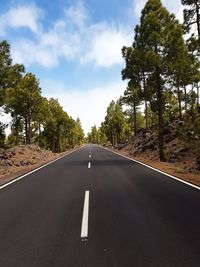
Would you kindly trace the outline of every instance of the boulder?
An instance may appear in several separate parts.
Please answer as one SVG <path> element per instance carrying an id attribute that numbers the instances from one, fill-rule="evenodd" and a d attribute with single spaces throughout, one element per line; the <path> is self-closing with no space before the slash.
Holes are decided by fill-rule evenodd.
<path id="1" fill-rule="evenodd" d="M 184 145 L 183 147 L 181 147 L 175 150 L 174 153 L 175 155 L 179 155 L 180 154 L 188 151 L 188 147 L 187 149 Z"/>
<path id="2" fill-rule="evenodd" d="M 21 162 L 20 160 L 20 165 L 22 166 L 26 166 L 31 164 L 32 163 L 26 160 L 22 160 Z"/>
<path id="3" fill-rule="evenodd" d="M 150 141 L 152 142 L 146 143 L 146 144 L 142 146 L 142 150 L 143 152 L 148 149 L 154 149 L 156 144 L 155 141 Z"/>
<path id="4" fill-rule="evenodd" d="M 13 155 L 11 154 L 13 153 L 7 152 L 4 151 L 0 156 L 0 159 L 6 160 L 12 158 Z"/>
<path id="5" fill-rule="evenodd" d="M 164 135 L 164 142 L 167 143 L 171 142 L 175 137 L 173 134 L 169 133 L 166 135 Z"/>
<path id="6" fill-rule="evenodd" d="M 7 165 L 8 166 L 13 166 L 13 161 L 12 160 L 8 160 L 6 161 Z"/>
<path id="7" fill-rule="evenodd" d="M 4 159 L 1 163 L 0 165 L 5 167 L 9 166 L 13 166 L 13 161 L 9 159 Z"/>
<path id="8" fill-rule="evenodd" d="M 177 162 L 177 159 L 175 154 L 173 154 L 169 157 L 168 162 L 173 163 Z"/>

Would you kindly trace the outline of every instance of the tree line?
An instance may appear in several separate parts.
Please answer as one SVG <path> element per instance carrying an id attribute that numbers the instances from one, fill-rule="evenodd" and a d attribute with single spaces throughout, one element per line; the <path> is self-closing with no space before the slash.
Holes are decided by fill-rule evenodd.
<path id="1" fill-rule="evenodd" d="M 145 5 L 141 13 L 140 22 L 135 28 L 134 40 L 131 46 L 122 48 L 122 55 L 126 64 L 122 72 L 122 80 L 128 80 L 128 85 L 124 93 L 116 103 L 112 101 L 107 110 L 107 114 L 99 129 L 97 130 L 99 138 L 98 142 L 110 141 L 114 145 L 117 143 L 125 142 L 133 135 L 137 134 L 138 129 L 141 127 L 148 129 L 153 128 L 157 129 L 158 134 L 159 154 L 161 161 L 165 161 L 164 142 L 164 133 L 166 124 L 178 118 L 182 122 L 180 127 L 177 131 L 177 136 L 187 141 L 194 140 L 200 149 L 200 112 L 199 93 L 200 71 L 200 4 L 199 0 L 181 0 L 185 8 L 183 13 L 184 17 L 184 23 L 182 24 L 177 20 L 174 14 L 170 14 L 167 9 L 163 6 L 160 0 L 148 0 Z M 127 111 L 123 111 L 124 104 L 129 107 Z M 90 138 L 92 131 L 89 135 Z"/>
<path id="2" fill-rule="evenodd" d="M 8 147 L 21 144 L 37 144 L 43 148 L 52 150 L 54 152 L 61 152 L 68 148 L 82 143 L 84 138 L 84 133 L 81 124 L 80 119 L 75 120 L 64 111 L 57 99 L 52 98 L 48 100 L 48 99 L 42 96 L 39 81 L 34 74 L 25 72 L 24 66 L 19 64 L 13 64 L 10 52 L 10 46 L 7 41 L 4 40 L 0 42 L 0 106 L 5 113 L 10 114 L 12 119 L 11 124 L 11 132 L 7 138 L 5 134 L 6 125 L 0 122 L 0 147 Z"/>

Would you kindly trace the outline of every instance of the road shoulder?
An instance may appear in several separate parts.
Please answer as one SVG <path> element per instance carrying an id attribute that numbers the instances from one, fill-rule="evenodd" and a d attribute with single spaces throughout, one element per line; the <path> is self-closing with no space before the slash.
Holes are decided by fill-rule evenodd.
<path id="1" fill-rule="evenodd" d="M 33 172 L 50 164 L 57 160 L 58 160 L 77 150 L 78 150 L 83 147 L 81 146 L 77 147 L 73 148 L 75 149 L 70 149 L 64 152 L 59 153 L 55 153 L 53 154 L 48 158 L 39 162 L 35 163 L 34 165 L 28 166 L 21 166 L 17 169 L 16 167 L 14 170 L 9 170 L 11 171 L 6 174 L 1 174 L 0 177 L 0 186 L 2 186 L 19 178 Z"/>
<path id="2" fill-rule="evenodd" d="M 115 149 L 105 148 L 112 152 L 125 157 L 129 159 L 137 162 L 161 172 L 169 176 L 172 176 L 178 180 L 191 184 L 198 187 L 199 189 L 200 183 L 200 175 L 198 174 L 188 173 L 184 173 L 180 171 L 180 174 L 177 170 L 176 166 L 174 166 L 170 163 L 166 162 L 154 161 L 140 157 L 134 157 L 123 151 L 122 151 Z"/>

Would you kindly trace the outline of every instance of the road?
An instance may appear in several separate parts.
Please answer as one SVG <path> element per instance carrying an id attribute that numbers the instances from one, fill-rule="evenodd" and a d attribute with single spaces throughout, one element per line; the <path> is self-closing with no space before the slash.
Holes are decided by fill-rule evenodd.
<path id="1" fill-rule="evenodd" d="M 97 146 L 88 145 L 0 190 L 0 267 L 7 267 L 94 267 L 200 267 L 200 191 L 146 167 Z"/>

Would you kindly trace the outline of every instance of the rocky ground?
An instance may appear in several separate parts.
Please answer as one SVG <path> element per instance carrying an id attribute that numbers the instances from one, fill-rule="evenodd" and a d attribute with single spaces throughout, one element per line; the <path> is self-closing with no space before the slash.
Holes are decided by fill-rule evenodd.
<path id="1" fill-rule="evenodd" d="M 21 145 L 6 150 L 2 149 L 0 151 L 0 184 L 2 184 L 15 178 L 48 162 L 61 156 L 67 152 L 61 153 L 53 153 L 50 151 L 42 149 L 39 146 L 35 145 Z"/>
<path id="2" fill-rule="evenodd" d="M 188 143 L 178 140 L 176 132 L 178 121 L 174 121 L 173 123 L 169 123 L 165 128 L 164 133 L 165 148 L 166 162 L 159 162 L 158 137 L 156 131 L 151 130 L 139 129 L 137 136 L 133 137 L 128 143 L 116 147 L 119 152 L 125 155 L 132 157 L 137 160 L 164 171 L 170 174 L 180 178 L 194 183 L 200 185 L 200 159 L 198 150 L 195 146 L 194 142 Z"/>

